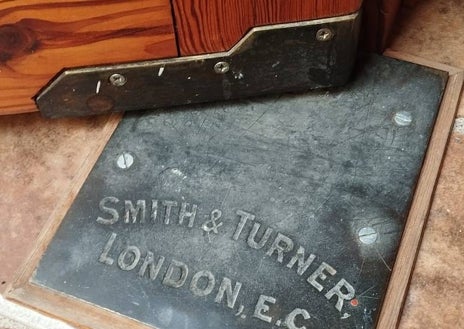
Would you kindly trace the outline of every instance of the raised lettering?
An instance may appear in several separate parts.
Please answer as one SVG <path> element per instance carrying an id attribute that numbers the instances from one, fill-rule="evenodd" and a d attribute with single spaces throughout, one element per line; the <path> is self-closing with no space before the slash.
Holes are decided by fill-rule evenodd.
<path id="1" fill-rule="evenodd" d="M 316 270 L 307 280 L 308 284 L 309 283 L 314 287 L 320 292 L 323 290 L 323 287 L 319 282 L 315 281 L 319 278 L 324 281 L 327 277 L 324 271 L 326 271 L 332 276 L 336 274 L 336 270 L 325 262 L 323 262 Z"/>
<path id="2" fill-rule="evenodd" d="M 273 229 L 269 228 L 266 229 L 265 232 L 261 238 L 259 242 L 255 242 L 256 236 L 261 226 L 261 224 L 259 223 L 255 223 L 248 237 L 247 242 L 250 247 L 256 249 L 262 249 L 267 242 L 269 238 L 273 231 Z"/>
<path id="3" fill-rule="evenodd" d="M 114 259 L 108 256 L 109 252 L 111 249 L 113 245 L 116 238 L 117 238 L 117 234 L 116 233 L 112 233 L 105 246 L 102 253 L 99 258 L 99 262 L 106 264 L 110 266 L 114 263 Z"/>
<path id="4" fill-rule="evenodd" d="M 96 220 L 99 224 L 107 225 L 111 225 L 116 223 L 119 219 L 119 214 L 117 210 L 113 208 L 108 207 L 105 203 L 112 203 L 116 204 L 120 200 L 115 197 L 109 196 L 111 197 L 106 197 L 102 199 L 99 203 L 99 209 L 103 212 L 107 214 L 111 215 L 111 218 L 107 219 L 99 216 Z"/>
<path id="5" fill-rule="evenodd" d="M 278 233 L 274 241 L 269 249 L 266 254 L 271 257 L 276 250 L 277 254 L 277 261 L 280 263 L 284 262 L 283 261 L 284 253 L 286 253 L 292 250 L 294 246 L 294 244 L 292 240 L 288 237 L 280 233 Z"/>
<path id="6" fill-rule="evenodd" d="M 208 233 L 212 232 L 216 234 L 220 234 L 219 233 L 218 229 L 224 224 L 218 220 L 222 217 L 222 211 L 218 209 L 216 209 L 211 212 L 210 219 L 203 223 L 202 228 L 202 230 Z"/>
<path id="7" fill-rule="evenodd" d="M 209 271 L 198 271 L 193 277 L 190 285 L 190 289 L 193 294 L 197 296 L 202 297 L 209 295 L 213 290 L 215 285 L 215 278 L 213 274 Z M 207 279 L 206 280 L 206 285 L 204 288 L 200 288 L 199 285 L 199 281 L 203 278 Z"/>
<path id="8" fill-rule="evenodd" d="M 151 218 L 152 222 L 156 222 L 158 213 L 158 200 L 152 200 L 151 205 L 152 205 Z"/>
<path id="9" fill-rule="evenodd" d="M 230 309 L 233 309 L 235 304 L 242 285 L 239 281 L 238 281 L 232 291 L 232 283 L 230 279 L 226 277 L 224 277 L 219 287 L 218 293 L 217 294 L 215 298 L 215 302 L 217 303 L 221 303 L 224 297 L 224 293 L 226 295 L 226 299 L 227 305 Z"/>
<path id="10" fill-rule="evenodd" d="M 187 278 L 188 274 L 188 269 L 187 265 L 181 262 L 176 260 L 172 260 L 169 266 L 165 276 L 163 280 L 163 284 L 167 286 L 175 288 L 179 288 L 183 286 Z M 176 269 L 178 273 L 178 278 L 174 278 L 173 275 L 174 276 Z"/>
<path id="11" fill-rule="evenodd" d="M 157 277 L 161 268 L 164 263 L 165 259 L 162 255 L 161 255 L 155 265 L 154 258 L 154 254 L 150 251 L 148 251 L 146 256 L 139 271 L 139 276 L 143 278 L 148 268 L 149 268 L 149 278 L 154 281 Z"/>
<path id="12" fill-rule="evenodd" d="M 296 317 L 299 316 L 303 317 L 304 321 L 310 319 L 310 315 L 306 310 L 298 308 L 294 310 L 286 317 L 285 324 L 288 329 L 306 329 L 306 326 L 300 326 L 298 327 L 295 322 L 296 321 Z"/>
<path id="13" fill-rule="evenodd" d="M 303 275 L 308 268 L 313 262 L 316 257 L 315 255 L 311 254 L 310 254 L 306 260 L 304 259 L 305 255 L 305 250 L 304 248 L 300 246 L 297 251 L 296 253 L 291 259 L 287 265 L 288 268 L 292 268 L 298 261 L 297 273 L 299 276 Z"/>
<path id="14" fill-rule="evenodd" d="M 341 312 L 343 306 L 344 300 L 350 300 L 354 298 L 355 294 L 355 290 L 345 279 L 341 279 L 337 284 L 336 286 L 335 286 L 325 294 L 325 296 L 329 301 L 335 294 L 338 298 L 335 306 L 337 310 Z M 347 292 L 341 292 L 343 288 Z"/>
<path id="15" fill-rule="evenodd" d="M 123 250 L 119 256 L 118 260 L 118 264 L 121 269 L 125 271 L 129 271 L 135 268 L 137 265 L 139 261 L 141 256 L 141 252 L 140 249 L 135 246 L 128 246 Z"/>
<path id="16" fill-rule="evenodd" d="M 177 206 L 177 202 L 173 201 L 168 201 L 166 200 L 162 202 L 162 203 L 165 208 L 165 211 L 164 222 L 166 225 L 170 224 L 170 217 L 172 208 Z"/>
<path id="17" fill-rule="evenodd" d="M 252 222 L 255 218 L 256 217 L 252 214 L 241 210 L 237 210 L 236 214 L 239 216 L 240 216 L 240 220 L 238 224 L 235 232 L 233 236 L 234 241 L 235 240 L 238 240 L 239 237 L 248 220 L 252 220 Z"/>
<path id="18" fill-rule="evenodd" d="M 179 213 L 179 225 L 183 224 L 185 218 L 188 218 L 189 224 L 188 222 L 188 227 L 191 228 L 193 227 L 196 214 L 197 210 L 197 205 L 193 204 L 191 210 L 192 211 L 187 211 L 187 208 L 190 206 L 189 203 L 182 203 L 181 206 Z"/>
<path id="19" fill-rule="evenodd" d="M 125 214 L 124 221 L 125 223 L 129 223 L 132 221 L 135 225 L 140 212 L 140 223 L 145 223 L 146 208 L 146 204 L 145 200 L 137 200 L 136 202 L 136 206 L 135 208 L 131 200 L 125 200 Z"/>
<path id="20" fill-rule="evenodd" d="M 265 303 L 275 304 L 276 303 L 276 299 L 272 297 L 263 295 L 260 295 L 254 311 L 253 317 L 255 317 L 261 320 L 266 322 L 271 323 L 272 319 L 273 318 L 264 314 L 265 313 L 269 312 L 269 305 Z"/>

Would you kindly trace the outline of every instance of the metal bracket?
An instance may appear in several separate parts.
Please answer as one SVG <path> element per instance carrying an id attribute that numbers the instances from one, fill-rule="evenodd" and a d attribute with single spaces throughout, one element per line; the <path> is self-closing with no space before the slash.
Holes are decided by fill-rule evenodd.
<path id="1" fill-rule="evenodd" d="M 44 116 L 55 118 L 59 117 L 92 115 L 110 112 L 161 108 L 171 106 L 240 98 L 258 95 L 336 86 L 346 83 L 350 75 L 355 61 L 360 21 L 359 13 L 344 16 L 287 24 L 283 24 L 253 28 L 228 52 L 176 58 L 64 70 L 47 85 L 35 98 L 38 107 Z"/>

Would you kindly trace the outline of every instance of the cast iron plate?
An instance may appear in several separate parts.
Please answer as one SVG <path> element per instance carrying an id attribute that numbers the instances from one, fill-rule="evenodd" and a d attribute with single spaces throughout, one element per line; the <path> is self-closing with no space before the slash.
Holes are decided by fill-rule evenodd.
<path id="1" fill-rule="evenodd" d="M 38 266 L 31 282 L 111 310 L 161 329 L 276 328 L 371 328 L 375 326 L 413 194 L 446 81 L 445 74 L 416 65 L 371 55 L 362 59 L 353 82 L 342 89 L 237 102 L 186 107 L 174 110 L 128 114 L 117 129 L 67 214 Z"/>

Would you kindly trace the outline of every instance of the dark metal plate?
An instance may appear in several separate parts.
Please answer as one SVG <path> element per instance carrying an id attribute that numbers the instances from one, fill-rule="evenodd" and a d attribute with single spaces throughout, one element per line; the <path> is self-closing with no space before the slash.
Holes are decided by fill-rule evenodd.
<path id="1" fill-rule="evenodd" d="M 414 190 L 446 81 L 445 74 L 412 64 L 375 56 L 362 58 L 354 82 L 339 90 L 259 99 L 241 102 L 191 107 L 170 111 L 127 114 L 105 149 L 44 255 L 31 282 L 86 301 L 162 329 L 275 328 L 373 328 L 379 313 Z"/>
<path id="2" fill-rule="evenodd" d="M 342 85 L 347 81 L 352 71 L 356 55 L 360 19 L 358 13 L 350 15 L 296 23 L 267 26 L 254 28 L 233 48 L 228 52 L 162 60 L 65 70 L 48 85 L 36 98 L 36 103 L 42 114 L 48 117 L 79 116 L 111 112 L 159 108 L 169 106 L 233 99 L 266 94 Z"/>

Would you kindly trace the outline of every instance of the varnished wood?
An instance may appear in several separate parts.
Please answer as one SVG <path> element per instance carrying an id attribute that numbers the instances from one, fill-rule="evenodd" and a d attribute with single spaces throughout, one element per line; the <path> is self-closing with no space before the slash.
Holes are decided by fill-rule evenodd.
<path id="1" fill-rule="evenodd" d="M 173 0 L 179 48 L 181 55 L 189 55 L 224 51 L 229 49 L 251 28 L 255 26 L 293 22 L 328 17 L 339 16 L 355 12 L 360 8 L 362 0 Z"/>
<path id="2" fill-rule="evenodd" d="M 95 0 L 57 0 L 51 1 L 27 0 L 5 1 L 0 1 L 0 114 L 27 112 L 36 110 L 32 97 L 56 74 L 63 68 L 98 64 L 130 61 L 178 56 L 172 20 L 172 12 L 169 0 L 132 1 L 128 0 L 99 1 Z"/>
<path id="3" fill-rule="evenodd" d="M 395 23 L 396 17 L 401 5 L 402 0 L 365 0 L 363 8 L 363 24 L 365 28 L 362 31 L 362 47 L 366 50 L 371 52 L 375 51 L 376 52 L 382 53 L 388 45 L 391 33 Z"/>
<path id="4" fill-rule="evenodd" d="M 428 149 L 405 227 L 397 256 L 377 326 L 378 329 L 393 329 L 398 327 L 399 322 L 409 284 L 429 212 L 439 173 L 456 113 L 464 81 L 464 71 L 441 64 L 438 64 L 409 55 L 393 52 L 386 52 L 386 55 L 399 59 L 411 61 L 440 70 L 448 71 L 450 75 L 444 95 Z"/>

